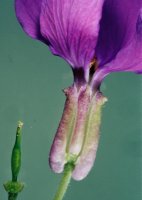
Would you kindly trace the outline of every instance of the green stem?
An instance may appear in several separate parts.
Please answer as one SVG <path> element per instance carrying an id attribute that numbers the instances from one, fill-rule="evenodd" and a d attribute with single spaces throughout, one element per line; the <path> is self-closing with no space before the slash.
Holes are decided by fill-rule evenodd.
<path id="1" fill-rule="evenodd" d="M 15 193 L 9 193 L 8 196 L 8 200 L 16 200 L 18 195 L 18 193 L 13 194 Z"/>
<path id="2" fill-rule="evenodd" d="M 62 200 L 66 192 L 68 187 L 71 180 L 72 172 L 74 168 L 74 165 L 71 163 L 67 163 L 65 166 L 63 176 L 61 180 L 57 191 L 55 195 L 54 200 Z"/>

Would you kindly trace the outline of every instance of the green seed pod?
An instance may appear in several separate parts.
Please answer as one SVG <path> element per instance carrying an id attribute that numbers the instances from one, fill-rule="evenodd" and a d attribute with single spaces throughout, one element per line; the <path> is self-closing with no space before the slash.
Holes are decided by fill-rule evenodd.
<path id="1" fill-rule="evenodd" d="M 11 162 L 12 179 L 13 182 L 16 182 L 17 180 L 18 175 L 20 170 L 21 164 L 21 132 L 23 124 L 22 122 L 18 122 L 18 125 L 16 133 L 16 137 L 14 146 L 12 151 Z"/>

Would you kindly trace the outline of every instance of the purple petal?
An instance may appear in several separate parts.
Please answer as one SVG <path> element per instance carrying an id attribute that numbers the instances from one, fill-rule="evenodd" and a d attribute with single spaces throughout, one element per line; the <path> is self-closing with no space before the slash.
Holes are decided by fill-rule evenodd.
<path id="1" fill-rule="evenodd" d="M 90 62 L 94 55 L 94 48 L 95 48 L 98 35 L 99 27 L 99 22 L 101 17 L 102 7 L 104 0 L 76 0 L 78 1 L 70 0 L 43 0 L 43 4 L 42 9 L 40 21 L 42 35 L 47 39 L 48 39 L 51 45 L 51 49 L 53 53 L 62 57 L 68 61 L 73 67 L 82 67 L 87 66 Z"/>
<path id="2" fill-rule="evenodd" d="M 100 29 L 98 41 L 96 49 L 96 55 L 99 61 L 100 67 L 107 68 L 105 69 L 107 72 L 116 71 L 136 71 L 140 72 L 142 69 L 142 13 L 142 0 L 123 0 L 123 4 L 121 0 L 106 0 L 104 4 L 102 17 L 100 25 Z"/>
<path id="3" fill-rule="evenodd" d="M 32 37 L 37 39 L 41 39 L 42 37 L 40 33 L 40 26 L 39 21 L 40 13 L 42 2 L 42 0 L 16 0 L 15 3 L 15 5 L 16 15 L 25 32 Z"/>
<path id="4" fill-rule="evenodd" d="M 109 63 L 104 66 L 104 67 L 107 72 L 122 71 L 129 71 L 133 72 L 142 73 L 142 41 L 140 44 L 139 42 L 134 40 L 134 41 L 130 43 L 130 45 L 126 48 L 122 49 L 117 55 L 116 58 Z"/>

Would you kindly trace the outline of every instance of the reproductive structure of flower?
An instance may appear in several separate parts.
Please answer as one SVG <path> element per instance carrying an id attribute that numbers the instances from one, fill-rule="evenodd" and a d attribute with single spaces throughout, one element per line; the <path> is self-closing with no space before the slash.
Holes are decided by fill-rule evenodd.
<path id="1" fill-rule="evenodd" d="M 42 42 L 49 46 L 49 48 L 53 54 L 61 57 L 68 62 L 72 69 L 74 77 L 74 81 L 73 85 L 65 90 L 66 99 L 64 111 L 50 152 L 50 165 L 53 170 L 58 173 L 62 172 L 66 163 L 72 163 L 74 167 L 72 177 L 78 181 L 86 177 L 93 165 L 96 155 L 99 138 L 99 130 L 101 119 L 101 110 L 103 105 L 107 100 L 100 91 L 100 85 L 105 76 L 112 72 L 123 71 L 128 71 L 138 73 L 142 73 L 142 0 L 55 0 L 15 0 L 15 8 L 17 18 L 23 29 L 29 36 Z"/>

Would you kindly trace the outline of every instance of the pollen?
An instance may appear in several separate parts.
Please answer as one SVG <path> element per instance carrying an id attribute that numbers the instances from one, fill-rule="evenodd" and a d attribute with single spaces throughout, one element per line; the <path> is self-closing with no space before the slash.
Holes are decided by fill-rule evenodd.
<path id="1" fill-rule="evenodd" d="M 90 65 L 90 70 L 94 71 L 95 72 L 97 70 L 98 66 L 97 58 L 95 57 L 91 60 Z"/>
<path id="2" fill-rule="evenodd" d="M 95 56 L 91 61 L 89 67 L 89 76 L 91 81 L 92 77 L 97 69 L 98 69 L 98 64 L 97 59 Z"/>

